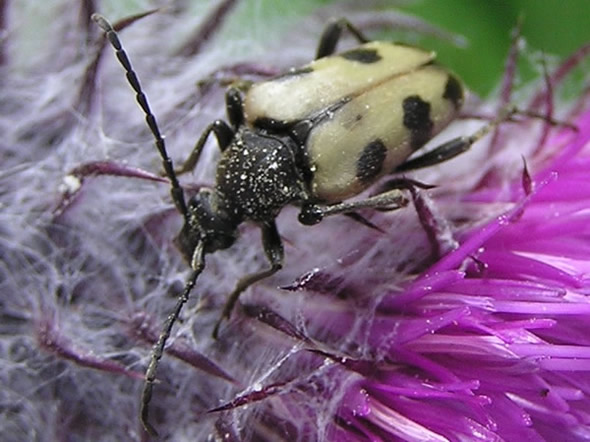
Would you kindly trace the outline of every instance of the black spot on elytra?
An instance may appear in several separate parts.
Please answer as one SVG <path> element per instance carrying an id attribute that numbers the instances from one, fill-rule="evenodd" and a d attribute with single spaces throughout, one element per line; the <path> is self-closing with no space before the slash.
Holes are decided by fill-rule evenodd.
<path id="1" fill-rule="evenodd" d="M 449 74 L 443 95 L 443 98 L 450 100 L 453 104 L 456 109 L 460 108 L 463 102 L 463 88 L 461 84 L 457 78 L 453 75 Z"/>
<path id="2" fill-rule="evenodd" d="M 411 138 L 410 142 L 411 146 L 414 150 L 421 147 L 431 138 L 432 130 L 434 125 L 430 116 L 431 104 L 423 100 L 417 95 L 412 95 L 404 99 L 402 104 L 403 112 L 403 124 L 411 133 Z"/>
<path id="3" fill-rule="evenodd" d="M 381 60 L 381 57 L 375 49 L 357 48 L 341 53 L 340 56 L 348 60 L 352 61 L 356 61 L 365 64 L 369 64 L 377 62 Z"/>
<path id="4" fill-rule="evenodd" d="M 356 168 L 356 176 L 360 181 L 367 182 L 372 181 L 375 177 L 379 175 L 383 167 L 383 164 L 386 157 L 387 151 L 386 147 L 381 140 L 378 139 L 371 142 L 366 145 L 357 161 Z"/>

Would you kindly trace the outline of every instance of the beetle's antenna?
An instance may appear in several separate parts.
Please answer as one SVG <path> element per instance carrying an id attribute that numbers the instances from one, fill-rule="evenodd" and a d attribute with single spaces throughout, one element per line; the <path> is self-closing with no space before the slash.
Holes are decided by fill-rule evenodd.
<path id="1" fill-rule="evenodd" d="M 156 147 L 161 157 L 165 172 L 170 181 L 172 198 L 178 210 L 188 223 L 188 212 L 183 190 L 179 183 L 177 176 L 174 170 L 172 161 L 166 150 L 164 138 L 161 134 L 155 117 L 150 108 L 148 101 L 137 76 L 113 26 L 102 16 L 95 13 L 91 17 L 105 32 L 106 37 L 115 50 L 117 58 L 125 71 L 127 80 L 135 92 L 137 102 L 145 114 L 146 123 L 153 135 Z M 147 432 L 154 436 L 158 433 L 148 420 L 149 408 L 158 365 L 162 357 L 167 340 L 175 323 L 195 284 L 205 265 L 204 258 L 204 244 L 200 241 L 195 248 L 191 263 L 193 270 L 177 300 L 176 305 L 165 321 L 163 328 L 152 350 L 145 376 L 145 382 L 142 394 L 140 408 L 140 419 Z"/>
<path id="2" fill-rule="evenodd" d="M 147 125 L 152 133 L 154 138 L 156 147 L 160 154 L 165 172 L 171 183 L 171 193 L 174 203 L 178 210 L 187 221 L 187 208 L 182 187 L 180 185 L 173 166 L 172 160 L 168 155 L 166 150 L 164 138 L 161 134 L 155 117 L 151 110 L 146 96 L 142 89 L 140 82 L 123 47 L 113 26 L 100 14 L 94 13 L 91 17 L 105 32 L 106 37 L 115 50 L 117 58 L 125 71 L 127 79 L 136 94 L 136 99 L 139 105 L 144 112 Z"/>
<path id="3" fill-rule="evenodd" d="M 173 310 L 168 316 L 156 343 L 152 350 L 149 364 L 145 376 L 145 382 L 141 397 L 140 414 L 141 422 L 148 433 L 154 436 L 158 434 L 154 427 L 149 422 L 149 405 L 152 395 L 153 385 L 156 379 L 156 373 L 159 362 L 162 357 L 167 340 L 170 336 L 171 330 L 190 294 L 200 274 L 205 267 L 204 254 L 204 244 L 200 241 L 196 247 L 193 256 L 193 271 L 186 283 L 182 293 L 181 293 Z"/>

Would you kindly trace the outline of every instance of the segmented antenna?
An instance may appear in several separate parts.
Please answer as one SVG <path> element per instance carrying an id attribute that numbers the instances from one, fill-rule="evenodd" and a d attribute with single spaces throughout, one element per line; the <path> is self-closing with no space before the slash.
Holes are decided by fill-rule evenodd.
<path id="1" fill-rule="evenodd" d="M 187 282 L 182 292 L 179 296 L 176 304 L 173 310 L 168 316 L 156 343 L 151 351 L 150 362 L 146 370 L 144 387 L 142 391 L 140 407 L 140 419 L 146 431 L 153 436 L 157 436 L 159 432 L 149 423 L 149 404 L 151 400 L 153 388 L 156 378 L 156 374 L 160 359 L 162 358 L 166 342 L 170 335 L 173 326 L 179 316 L 183 306 L 188 300 L 189 295 L 205 265 L 203 243 L 199 243 L 195 252 L 197 263 Z"/>
<path id="2" fill-rule="evenodd" d="M 105 32 L 106 36 L 115 50 L 117 58 L 125 70 L 127 80 L 136 93 L 136 99 L 145 114 L 147 124 L 153 134 L 156 146 L 160 154 L 165 172 L 171 183 L 171 192 L 172 198 L 178 210 L 188 223 L 188 213 L 183 190 L 180 186 L 170 158 L 167 153 L 164 140 L 160 132 L 155 117 L 150 109 L 147 98 L 142 89 L 139 80 L 121 43 L 112 25 L 102 16 L 95 13 L 91 17 Z M 179 315 L 205 265 L 204 258 L 204 245 L 201 241 L 194 250 L 192 263 L 193 271 L 189 277 L 182 292 L 178 296 L 177 302 L 173 310 L 168 316 L 159 337 L 152 349 L 149 363 L 146 371 L 144 388 L 142 392 L 140 408 L 140 419 L 147 432 L 156 437 L 158 433 L 149 422 L 149 406 L 156 377 L 157 368 L 173 326 Z"/>
<path id="3" fill-rule="evenodd" d="M 106 37 L 114 49 L 117 57 L 120 63 L 124 68 L 128 82 L 135 92 L 137 102 L 145 114 L 146 122 L 154 137 L 156 148 L 158 149 L 166 175 L 169 179 L 171 184 L 171 193 L 174 203 L 178 210 L 187 221 L 187 208 L 182 187 L 180 185 L 173 167 L 172 161 L 167 152 L 164 139 L 160 132 L 156 119 L 151 110 L 146 96 L 142 89 L 140 82 L 123 47 L 113 26 L 100 14 L 94 13 L 91 17 L 105 32 Z"/>

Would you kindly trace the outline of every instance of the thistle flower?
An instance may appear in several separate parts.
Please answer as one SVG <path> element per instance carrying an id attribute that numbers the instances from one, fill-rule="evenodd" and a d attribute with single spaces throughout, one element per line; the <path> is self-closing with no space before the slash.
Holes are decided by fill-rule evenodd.
<path id="1" fill-rule="evenodd" d="M 243 294 L 242 303 L 215 341 L 210 334 L 226 295 L 239 277 L 265 265 L 256 230 L 244 225 L 238 245 L 208 257 L 207 266 L 173 334 L 160 369 L 152 405 L 154 424 L 168 440 L 480 440 L 582 440 L 590 438 L 590 344 L 587 331 L 590 310 L 587 263 L 590 253 L 588 225 L 590 190 L 585 175 L 590 163 L 590 113 L 587 95 L 566 106 L 552 99 L 552 90 L 590 49 L 587 45 L 552 73 L 518 105 L 576 124 L 578 131 L 521 118 L 452 163 L 419 173 L 416 178 L 439 187 L 415 194 L 415 203 L 430 213 L 441 257 L 432 255 L 432 244 L 413 210 L 364 214 L 379 230 L 367 228 L 348 219 L 329 219 L 310 230 L 297 224 L 295 208 L 286 208 L 277 221 L 286 244 L 286 269 Z M 34 60 L 22 56 L 16 30 L 2 40 L 1 175 L 0 243 L 2 248 L 0 323 L 1 432 L 3 440 L 139 440 L 145 437 L 137 418 L 139 394 L 150 348 L 186 277 L 187 267 L 172 244 L 180 223 L 169 199 L 167 183 L 158 174 L 157 154 L 112 54 L 103 54 L 99 32 L 88 21 L 91 2 L 83 2 L 79 22 L 63 5 L 46 7 L 60 19 L 45 47 Z M 308 59 L 316 29 L 321 29 L 322 12 L 299 29 L 293 53 L 247 59 L 238 57 L 244 45 L 218 47 L 206 25 L 196 33 L 173 12 L 155 14 L 133 26 L 122 22 L 125 43 L 138 71 L 156 73 L 142 78 L 175 159 L 182 159 L 206 124 L 221 115 L 222 91 L 208 75 L 263 77 Z M 207 148 L 201 165 L 183 184 L 189 191 L 212 182 L 216 152 Z M 226 1 L 208 15 L 219 22 L 230 19 L 233 2 Z M 176 55 L 153 52 L 154 41 L 175 41 Z M 469 133 L 482 123 L 469 120 L 454 125 L 449 132 Z M 471 109 L 489 115 L 492 102 Z M 500 94 L 508 102 L 511 74 Z M 510 57 L 507 72 L 515 65 Z"/>

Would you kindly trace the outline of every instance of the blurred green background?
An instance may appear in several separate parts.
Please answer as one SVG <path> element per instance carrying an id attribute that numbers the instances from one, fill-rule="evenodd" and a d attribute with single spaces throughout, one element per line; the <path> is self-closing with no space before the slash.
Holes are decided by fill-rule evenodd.
<path id="1" fill-rule="evenodd" d="M 459 50 L 434 39 L 425 38 L 424 42 L 437 51 L 441 60 L 459 73 L 471 88 L 482 95 L 487 95 L 499 82 L 504 69 L 504 64 L 510 44 L 510 32 L 517 22 L 520 14 L 523 18 L 522 33 L 527 43 L 524 58 L 531 51 L 543 51 L 550 65 L 554 55 L 561 59 L 570 55 L 584 44 L 590 44 L 590 1 L 585 0 L 420 0 L 399 8 L 420 16 L 432 23 L 465 36 L 469 41 L 469 47 Z M 525 80 L 534 74 L 525 68 L 523 74 Z M 587 60 L 584 66 L 589 67 Z"/>
<path id="2" fill-rule="evenodd" d="M 428 22 L 454 33 L 463 35 L 470 42 L 466 48 L 458 48 L 446 41 L 413 33 L 409 40 L 438 52 L 439 60 L 457 72 L 472 90 L 483 96 L 487 95 L 498 85 L 504 70 L 504 64 L 511 40 L 510 35 L 521 14 L 523 18 L 522 34 L 527 42 L 519 69 L 519 81 L 525 82 L 541 72 L 540 58 L 546 59 L 550 68 L 555 67 L 559 60 L 571 54 L 585 43 L 590 43 L 590 0 L 385 0 L 380 2 L 366 2 L 382 9 L 395 9 L 421 17 Z M 228 32 L 239 38 L 240 33 L 266 41 L 275 37 L 280 38 L 281 28 L 312 12 L 319 7 L 330 5 L 335 7 L 333 11 L 338 14 L 338 2 L 351 4 L 350 0 L 240 0 Z M 101 11 L 119 16 L 123 13 L 139 12 L 155 6 L 152 0 L 104 0 L 101 4 Z M 219 0 L 186 0 L 197 17 L 218 4 Z M 581 83 L 589 78 L 585 72 L 590 71 L 590 62 L 586 61 L 577 73 L 578 91 Z M 396 32 L 390 38 L 403 41 L 408 39 L 408 33 Z M 357 9 L 362 9 L 362 0 L 352 5 Z"/>
<path id="3" fill-rule="evenodd" d="M 457 72 L 472 90 L 483 96 L 489 95 L 500 82 L 511 41 L 511 32 L 518 22 L 519 16 L 523 19 L 522 34 L 527 44 L 522 54 L 517 81 L 524 83 L 543 71 L 539 60 L 545 59 L 549 67 L 555 67 L 559 61 L 570 55 L 584 44 L 590 44 L 590 0 L 391 0 L 379 2 L 379 8 L 397 10 L 417 16 L 448 31 L 464 36 L 469 43 L 465 48 L 459 48 L 446 41 L 413 33 L 410 37 L 411 42 L 417 41 L 420 46 L 436 50 L 440 61 Z M 271 23 L 276 16 L 306 14 L 320 6 L 333 5 L 342 0 L 242 0 L 260 13 L 269 14 Z M 577 73 L 578 91 L 581 83 L 590 77 L 584 73 L 590 71 L 590 62 L 586 59 L 585 68 L 581 66 Z M 393 34 L 393 39 L 407 40 L 409 33 L 399 32 Z M 354 6 L 359 9 L 363 1 L 359 0 Z"/>

